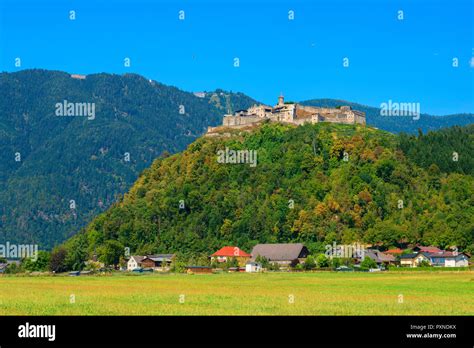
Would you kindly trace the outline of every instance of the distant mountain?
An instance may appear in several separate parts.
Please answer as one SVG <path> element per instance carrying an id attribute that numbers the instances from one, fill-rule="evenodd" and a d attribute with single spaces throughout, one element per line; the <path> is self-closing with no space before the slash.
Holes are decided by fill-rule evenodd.
<path id="1" fill-rule="evenodd" d="M 474 114 L 470 113 L 449 115 L 445 116 L 434 116 L 421 113 L 419 120 L 414 120 L 412 116 L 381 116 L 379 108 L 359 104 L 342 100 L 330 99 L 311 99 L 313 100 L 302 101 L 301 104 L 310 106 L 329 107 L 335 107 L 343 105 L 348 105 L 355 109 L 366 113 L 366 121 L 368 125 L 394 133 L 398 133 L 402 132 L 409 133 L 417 133 L 419 128 L 425 133 L 427 132 L 457 125 L 462 126 L 474 123 Z"/>
<path id="2" fill-rule="evenodd" d="M 210 92 L 205 92 L 205 98 L 213 105 L 223 113 L 226 114 L 232 114 L 238 110 L 246 109 L 254 104 L 262 104 L 239 92 L 234 93 L 225 91 L 221 89 L 217 89 L 216 91 Z M 222 123 L 222 119 L 219 122 L 220 125 Z"/>
<path id="3" fill-rule="evenodd" d="M 135 74 L 118 75 L 104 74 L 88 75 L 86 79 L 73 78 L 66 72 L 39 70 L 25 70 L 17 73 L 0 73 L 0 234 L 0 243 L 7 241 L 18 243 L 39 243 L 40 248 L 47 248 L 59 243 L 74 234 L 97 214 L 105 209 L 137 179 L 139 173 L 151 164 L 154 159 L 166 152 L 173 153 L 180 151 L 206 131 L 207 127 L 219 125 L 227 108 L 234 109 L 252 106 L 256 101 L 240 93 L 236 94 L 223 91 L 207 92 L 205 98 L 200 98 L 191 93 L 147 79 Z M 57 116 L 58 110 L 57 104 L 65 103 L 94 103 L 96 118 L 81 116 Z"/>

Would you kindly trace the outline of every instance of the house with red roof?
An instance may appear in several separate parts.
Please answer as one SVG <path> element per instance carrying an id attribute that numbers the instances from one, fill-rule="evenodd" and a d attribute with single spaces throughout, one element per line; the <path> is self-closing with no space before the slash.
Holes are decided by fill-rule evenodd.
<path id="1" fill-rule="evenodd" d="M 403 250 L 399 248 L 393 248 L 395 249 L 390 249 L 384 252 L 386 254 L 390 254 L 395 256 L 397 255 L 401 255 L 403 252 Z"/>
<path id="2" fill-rule="evenodd" d="M 217 251 L 211 255 L 211 261 L 223 262 L 227 262 L 233 258 L 237 260 L 240 266 L 245 266 L 246 263 L 252 256 L 239 248 L 235 246 L 225 246 Z"/>
<path id="3" fill-rule="evenodd" d="M 430 253 L 439 253 L 444 251 L 436 247 L 432 246 L 417 246 L 413 248 L 413 251 L 417 252 Z"/>

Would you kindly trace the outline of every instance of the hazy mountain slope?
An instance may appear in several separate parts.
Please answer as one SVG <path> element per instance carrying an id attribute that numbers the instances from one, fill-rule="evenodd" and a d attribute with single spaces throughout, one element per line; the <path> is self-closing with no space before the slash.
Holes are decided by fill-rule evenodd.
<path id="1" fill-rule="evenodd" d="M 39 70 L 26 70 L 21 72 L 0 74 L 0 150 L 2 157 L 0 164 L 0 240 L 21 243 L 37 242 L 44 249 L 62 241 L 73 234 L 96 214 L 111 204 L 118 194 L 125 192 L 137 177 L 139 172 L 150 165 L 153 160 L 165 151 L 172 153 L 179 151 L 206 131 L 207 127 L 219 124 L 224 112 L 204 98 L 199 98 L 190 93 L 146 79 L 136 74 L 121 75 L 97 74 L 90 75 L 84 80 L 73 79 L 65 72 Z M 95 119 L 89 120 L 85 117 L 57 117 L 55 104 L 64 102 L 95 103 Z M 236 98 L 239 105 L 251 106 L 255 100 L 239 94 Z M 15 161 L 15 153 L 21 154 L 21 161 Z M 71 200 L 75 200 L 76 208 L 70 209 Z M 235 95 L 228 93 L 231 105 Z M 130 153 L 130 162 L 126 157 L 126 153 Z"/>
<path id="2" fill-rule="evenodd" d="M 335 107 L 343 105 L 349 105 L 354 109 L 362 111 L 366 113 L 366 120 L 368 125 L 394 133 L 404 132 L 407 133 L 417 133 L 419 128 L 426 133 L 426 132 L 456 125 L 462 126 L 474 123 L 474 114 L 470 113 L 466 114 L 459 114 L 443 116 L 433 116 L 421 113 L 420 119 L 415 120 L 410 116 L 399 117 L 393 116 L 381 116 L 379 108 L 363 105 L 342 100 L 330 99 L 313 99 L 301 102 L 301 104 L 310 106 L 331 107 Z"/>

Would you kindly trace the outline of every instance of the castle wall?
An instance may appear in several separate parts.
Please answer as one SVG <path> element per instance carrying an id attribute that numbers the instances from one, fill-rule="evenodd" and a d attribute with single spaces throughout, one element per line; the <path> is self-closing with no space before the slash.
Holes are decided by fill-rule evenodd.
<path id="1" fill-rule="evenodd" d="M 316 111 L 315 112 L 330 114 L 335 113 L 341 112 L 340 111 L 340 110 L 335 108 L 315 107 L 309 107 L 312 108 Z"/>
<path id="2" fill-rule="evenodd" d="M 231 126 L 246 125 L 251 124 L 257 122 L 261 120 L 262 119 L 257 116 L 229 116 L 225 115 L 223 121 L 223 126 Z"/>
<path id="3" fill-rule="evenodd" d="M 347 124 L 354 124 L 354 121 L 347 118 L 333 117 L 325 117 L 324 120 L 324 122 L 334 123 Z"/>
<path id="4" fill-rule="evenodd" d="M 223 119 L 223 126 L 238 128 L 242 128 L 249 125 L 259 122 L 265 119 L 275 122 L 283 122 L 298 125 L 308 123 L 312 124 L 322 122 L 349 124 L 359 124 L 366 125 L 365 113 L 356 110 L 352 110 L 349 106 L 342 106 L 339 108 L 325 108 L 309 106 L 305 106 L 297 104 L 285 104 L 276 106 L 274 108 L 264 105 L 255 105 L 247 110 L 243 110 L 233 115 L 225 115 Z"/>
<path id="5" fill-rule="evenodd" d="M 366 120 L 365 113 L 357 111 L 354 111 L 355 119 L 355 123 L 362 124 L 362 125 L 366 125 Z"/>
<path id="6" fill-rule="evenodd" d="M 310 113 L 314 113 L 321 112 L 320 108 L 310 106 L 306 106 L 300 105 L 298 103 L 297 108 L 305 111 Z"/>

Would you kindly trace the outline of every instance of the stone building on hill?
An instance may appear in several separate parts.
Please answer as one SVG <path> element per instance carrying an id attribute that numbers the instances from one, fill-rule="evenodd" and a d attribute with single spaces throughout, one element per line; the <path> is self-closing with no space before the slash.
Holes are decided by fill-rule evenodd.
<path id="1" fill-rule="evenodd" d="M 239 110 L 232 114 L 224 115 L 223 122 L 221 127 L 209 127 L 208 132 L 212 132 L 218 128 L 224 127 L 239 128 L 243 128 L 250 125 L 268 120 L 272 122 L 277 122 L 301 125 L 307 123 L 315 124 L 313 123 L 325 122 L 349 124 L 359 124 L 366 125 L 366 120 L 365 113 L 357 110 L 352 110 L 350 106 L 342 106 L 335 108 L 329 108 L 306 106 L 296 103 L 285 103 L 282 94 L 278 98 L 278 104 L 272 107 L 265 105 L 255 105 L 245 110 Z"/>

